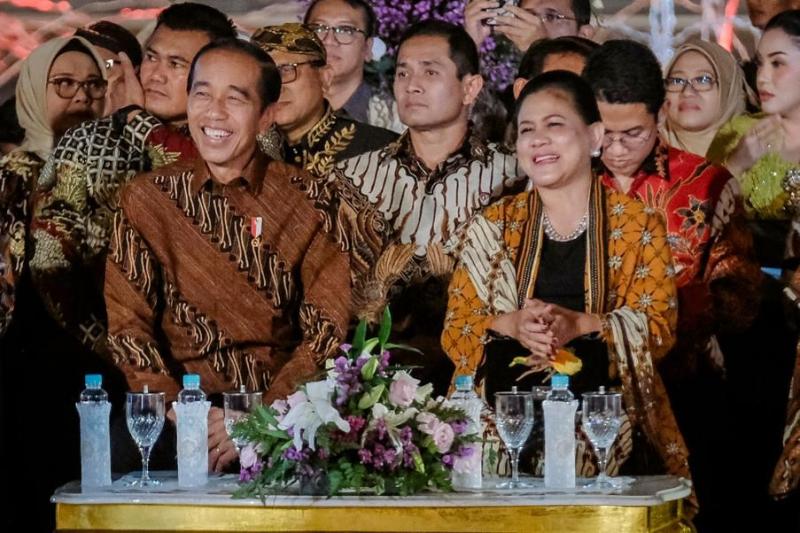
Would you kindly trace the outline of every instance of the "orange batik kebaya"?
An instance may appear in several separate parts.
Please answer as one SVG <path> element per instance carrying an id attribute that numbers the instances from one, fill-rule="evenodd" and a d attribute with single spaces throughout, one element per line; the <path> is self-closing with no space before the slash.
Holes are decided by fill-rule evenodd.
<path id="1" fill-rule="evenodd" d="M 689 478 L 688 453 L 676 423 L 660 377 L 653 365 L 673 346 L 677 315 L 677 300 L 672 261 L 663 223 L 655 212 L 638 201 L 604 187 L 596 179 L 592 186 L 585 239 L 584 302 L 585 312 L 600 315 L 603 326 L 600 334 L 588 339 L 596 342 L 608 359 L 600 384 L 621 387 L 629 423 L 628 436 L 621 431 L 617 447 L 629 449 L 612 452 L 611 469 L 618 469 L 631 453 L 630 447 L 642 434 L 647 447 L 656 451 L 665 472 Z M 449 301 L 442 341 L 445 350 L 456 366 L 455 375 L 477 374 L 479 385 L 487 362 L 487 346 L 495 341 L 490 326 L 495 316 L 520 309 L 526 300 L 542 296 L 534 293 L 546 238 L 542 220 L 542 204 L 535 190 L 500 200 L 477 215 L 451 243 L 458 261 L 449 290 Z M 585 365 L 592 362 L 588 353 L 582 355 L 579 343 L 575 352 Z M 523 370 L 504 366 L 506 372 L 520 374 Z"/>

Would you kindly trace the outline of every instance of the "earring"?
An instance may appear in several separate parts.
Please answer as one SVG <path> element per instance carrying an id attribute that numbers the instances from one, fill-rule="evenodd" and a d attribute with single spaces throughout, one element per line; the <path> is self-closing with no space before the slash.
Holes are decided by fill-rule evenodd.
<path id="1" fill-rule="evenodd" d="M 598 149 L 593 150 L 590 155 L 594 158 L 599 157 L 601 154 L 601 149 L 597 148 Z"/>

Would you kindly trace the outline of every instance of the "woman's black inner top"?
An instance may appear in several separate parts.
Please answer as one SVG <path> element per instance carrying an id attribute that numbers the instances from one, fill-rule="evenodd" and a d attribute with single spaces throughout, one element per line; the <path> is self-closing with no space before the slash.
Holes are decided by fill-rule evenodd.
<path id="1" fill-rule="evenodd" d="M 534 292 L 534 298 L 582 313 L 585 309 L 584 281 L 586 265 L 586 231 L 580 236 L 570 241 L 560 242 L 544 237 Z M 494 404 L 494 392 L 508 390 L 515 385 L 521 390 L 530 390 L 531 386 L 543 385 L 546 372 L 532 374 L 519 381 L 516 380 L 527 368 L 520 365 L 508 368 L 514 357 L 531 353 L 514 339 L 493 339 L 485 347 L 485 390 L 487 399 Z M 578 396 L 585 391 L 596 390 L 601 385 L 611 385 L 608 375 L 608 356 L 606 344 L 599 338 L 580 337 L 567 344 L 584 363 L 581 371 L 570 377 L 570 390 Z"/>

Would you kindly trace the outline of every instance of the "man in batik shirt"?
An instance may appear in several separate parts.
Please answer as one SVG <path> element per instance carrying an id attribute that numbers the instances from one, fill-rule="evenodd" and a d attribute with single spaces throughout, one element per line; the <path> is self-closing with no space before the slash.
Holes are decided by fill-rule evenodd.
<path id="1" fill-rule="evenodd" d="M 159 167 L 183 157 L 194 157 L 194 148 L 186 132 L 186 81 L 190 63 L 199 49 L 213 39 L 236 36 L 233 25 L 222 12 L 201 4 L 185 3 L 172 5 L 160 13 L 155 30 L 145 44 L 145 58 L 137 80 L 129 60 L 124 57 L 126 104 L 110 117 L 86 123 L 68 132 L 59 142 L 40 176 L 33 206 L 31 229 L 33 243 L 30 264 L 33 281 L 49 311 L 58 323 L 89 348 L 100 352 L 107 331 L 102 294 L 102 276 L 113 214 L 117 206 L 119 188 L 137 172 Z"/>
<path id="2" fill-rule="evenodd" d="M 617 40 L 607 42 L 590 56 L 584 74 L 595 94 L 606 131 L 599 171 L 604 184 L 638 199 L 663 217 L 675 265 L 673 274 L 678 288 L 679 314 L 675 348 L 659 364 L 678 422 L 687 442 L 701 510 L 706 502 L 710 511 L 719 492 L 712 488 L 719 473 L 710 466 L 720 458 L 718 445 L 713 443 L 709 434 L 720 438 L 727 430 L 722 426 L 724 403 L 723 388 L 724 361 L 716 336 L 746 328 L 754 318 L 758 309 L 760 272 L 754 256 L 751 237 L 745 225 L 742 204 L 737 181 L 723 168 L 713 165 L 701 157 L 666 145 L 657 134 L 658 115 L 665 100 L 665 88 L 659 63 L 648 47 L 631 41 Z"/>
<path id="3" fill-rule="evenodd" d="M 297 23 L 288 23 L 278 26 L 268 26 L 255 32 L 251 40 L 269 54 L 278 66 L 282 82 L 281 95 L 275 107 L 275 122 L 284 138 L 283 153 L 285 160 L 293 163 L 320 177 L 327 176 L 336 162 L 382 147 L 398 137 L 395 133 L 354 120 L 345 114 L 336 113 L 324 96 L 331 79 L 332 71 L 326 64 L 326 51 L 319 39 L 309 28 Z"/>
<path id="4" fill-rule="evenodd" d="M 344 161 L 336 167 L 329 188 L 321 190 L 316 200 L 329 208 L 330 220 L 343 247 L 350 252 L 354 292 L 354 315 L 377 322 L 385 305 L 389 305 L 394 317 L 393 339 L 423 351 L 423 357 L 398 356 L 397 361 L 422 365 L 417 377 L 434 383 L 438 393 L 446 393 L 453 367 L 442 351 L 440 340 L 447 300 L 447 288 L 455 262 L 443 244 L 472 214 L 523 182 L 517 177 L 516 160 L 511 154 L 475 136 L 468 120 L 469 111 L 484 83 L 479 73 L 477 48 L 462 28 L 439 21 L 427 21 L 411 27 L 399 44 L 394 90 L 401 118 L 409 128 L 398 140 L 384 148 Z"/>
<path id="5" fill-rule="evenodd" d="M 301 169 L 270 159 L 256 148 L 256 133 L 269 126 L 281 84 L 274 62 L 258 47 L 240 39 L 217 40 L 199 52 L 189 73 L 188 126 L 200 156 L 193 162 L 178 162 L 158 170 L 138 175 L 120 192 L 120 210 L 116 213 L 106 268 L 105 289 L 109 328 L 109 349 L 134 391 L 146 386 L 175 398 L 183 373 L 198 373 L 205 393 L 214 394 L 244 386 L 249 390 L 264 391 L 267 402 L 292 393 L 297 385 L 310 378 L 339 347 L 349 320 L 350 291 L 348 258 L 324 229 L 324 219 L 296 184 L 313 178 Z M 225 432 L 220 408 L 214 407 L 209 417 L 210 465 L 218 470 L 237 455 Z"/>

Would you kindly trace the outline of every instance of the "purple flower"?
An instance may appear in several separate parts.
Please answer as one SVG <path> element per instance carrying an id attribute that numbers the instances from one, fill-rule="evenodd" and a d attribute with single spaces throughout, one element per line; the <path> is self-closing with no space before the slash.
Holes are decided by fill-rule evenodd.
<path id="1" fill-rule="evenodd" d="M 299 451 L 292 445 L 284 451 L 283 455 L 286 460 L 297 462 L 301 462 L 307 459 L 308 455 L 307 452 Z"/>
<path id="2" fill-rule="evenodd" d="M 240 452 L 240 464 L 243 469 L 248 469 L 253 467 L 258 461 L 258 454 L 255 447 L 252 443 L 248 443 Z"/>
<path id="3" fill-rule="evenodd" d="M 382 418 L 378 420 L 376 424 L 376 428 L 379 440 L 384 440 L 386 436 L 387 432 L 386 424 L 384 419 Z"/>
<path id="4" fill-rule="evenodd" d="M 466 420 L 460 420 L 451 422 L 450 423 L 451 427 L 456 435 L 460 435 L 465 432 L 469 424 Z"/>
<path id="5" fill-rule="evenodd" d="M 400 431 L 399 436 L 402 443 L 406 444 L 411 442 L 413 435 L 413 429 L 409 426 L 404 426 Z"/>
<path id="6" fill-rule="evenodd" d="M 372 458 L 372 452 L 366 448 L 362 448 L 358 450 L 358 455 L 361 463 L 364 464 L 368 464 L 371 462 Z"/>
<path id="7" fill-rule="evenodd" d="M 460 458 L 468 458 L 475 454 L 474 444 L 473 446 L 460 446 L 457 451 L 456 456 Z"/>
<path id="8" fill-rule="evenodd" d="M 257 478 L 263 469 L 264 464 L 263 461 L 258 461 L 250 467 L 246 468 L 242 467 L 240 470 L 239 479 L 240 482 L 249 482 Z"/>
<path id="9" fill-rule="evenodd" d="M 452 454 L 446 454 L 442 456 L 442 462 L 446 467 L 451 468 L 453 465 L 454 459 Z"/>

